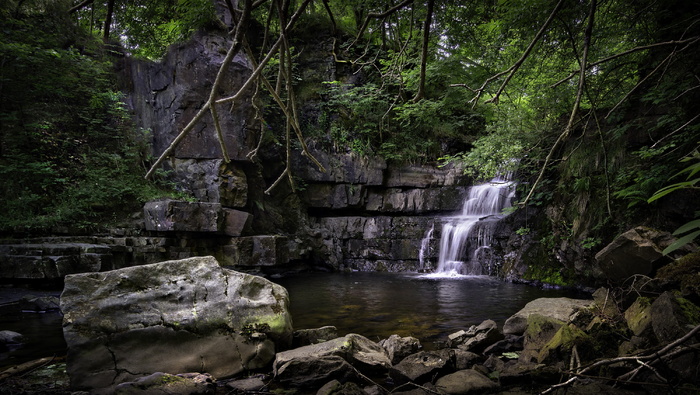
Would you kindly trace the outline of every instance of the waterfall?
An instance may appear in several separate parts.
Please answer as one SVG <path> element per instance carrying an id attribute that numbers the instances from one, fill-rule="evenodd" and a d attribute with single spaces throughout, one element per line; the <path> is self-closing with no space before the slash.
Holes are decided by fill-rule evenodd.
<path id="1" fill-rule="evenodd" d="M 503 217 L 502 210 L 509 206 L 515 191 L 514 182 L 495 177 L 491 182 L 471 187 L 460 215 L 445 218 L 441 233 L 438 267 L 435 272 L 435 276 L 481 275 L 490 274 L 491 248 L 495 222 Z"/>
<path id="2" fill-rule="evenodd" d="M 430 245 L 430 241 L 432 237 L 434 230 L 434 225 L 433 224 L 429 230 L 426 233 L 424 237 L 421 242 L 421 246 L 419 252 L 419 270 L 422 272 L 429 268 L 426 262 L 426 253 L 428 252 Z"/>

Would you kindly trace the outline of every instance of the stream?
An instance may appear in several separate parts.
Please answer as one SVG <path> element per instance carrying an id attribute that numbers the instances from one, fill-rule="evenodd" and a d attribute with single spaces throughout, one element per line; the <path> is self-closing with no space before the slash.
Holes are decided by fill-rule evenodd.
<path id="1" fill-rule="evenodd" d="M 542 297 L 581 297 L 570 291 L 539 288 L 521 284 L 508 283 L 486 276 L 435 277 L 409 273 L 376 273 L 357 272 L 353 273 L 317 273 L 300 275 L 272 280 L 288 289 L 290 295 L 290 309 L 295 329 L 316 328 L 327 325 L 337 326 L 339 337 L 349 333 L 357 333 L 376 341 L 386 338 L 392 334 L 417 337 L 425 348 L 431 348 L 438 343 L 446 341 L 449 334 L 491 318 L 500 325 L 530 301 Z"/>

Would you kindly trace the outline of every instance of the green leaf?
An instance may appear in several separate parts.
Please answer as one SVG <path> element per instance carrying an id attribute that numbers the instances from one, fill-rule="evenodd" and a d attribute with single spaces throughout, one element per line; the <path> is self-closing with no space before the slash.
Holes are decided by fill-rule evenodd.
<path id="1" fill-rule="evenodd" d="M 674 235 L 679 235 L 687 232 L 691 230 L 696 228 L 700 228 L 700 218 L 695 220 L 687 223 L 678 228 L 673 234 Z"/>
<path id="2" fill-rule="evenodd" d="M 700 235 L 700 230 L 689 234 L 679 239 L 670 245 L 665 249 L 662 252 L 663 255 L 667 255 L 672 252 L 682 247 L 691 242 Z"/>

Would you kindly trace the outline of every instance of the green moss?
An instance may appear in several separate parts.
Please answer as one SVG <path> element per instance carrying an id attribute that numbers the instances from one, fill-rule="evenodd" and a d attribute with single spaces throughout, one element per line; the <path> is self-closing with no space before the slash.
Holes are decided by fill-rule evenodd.
<path id="1" fill-rule="evenodd" d="M 677 297 L 676 301 L 680 307 L 683 314 L 690 324 L 695 325 L 700 324 L 700 307 L 699 307 L 687 299 L 681 297 Z"/>
<path id="2" fill-rule="evenodd" d="M 572 282 L 564 277 L 561 270 L 549 267 L 530 265 L 525 273 L 523 277 L 526 280 L 543 282 L 543 283 L 560 286 L 568 286 L 572 285 Z"/>

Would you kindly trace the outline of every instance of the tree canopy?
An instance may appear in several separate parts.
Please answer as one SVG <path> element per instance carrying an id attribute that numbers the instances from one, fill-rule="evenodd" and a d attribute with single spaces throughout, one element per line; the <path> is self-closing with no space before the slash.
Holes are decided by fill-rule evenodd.
<path id="1" fill-rule="evenodd" d="M 585 240 L 594 228 L 607 226 L 620 207 L 644 202 L 687 164 L 680 162 L 698 150 L 700 78 L 696 70 L 700 55 L 700 4 L 677 0 L 594 0 L 571 2 L 552 0 L 426 1 L 328 0 L 151 0 L 63 1 L 15 0 L 3 5 L 3 18 L 14 22 L 2 38 L 3 79 L 2 96 L 7 104 L 13 81 L 18 81 L 19 69 L 57 57 L 74 58 L 96 65 L 99 59 L 83 47 L 96 38 L 119 43 L 134 56 L 156 59 L 164 54 L 168 45 L 187 38 L 196 29 L 218 29 L 234 38 L 227 59 L 245 51 L 257 69 L 244 88 L 263 87 L 270 109 L 267 116 L 280 118 L 276 133 L 288 141 L 292 140 L 312 158 L 305 145 L 311 140 L 333 149 L 381 156 L 393 162 L 458 163 L 477 180 L 517 168 L 521 179 L 530 181 L 521 194 L 521 204 L 540 205 L 564 198 L 576 209 L 561 215 L 567 231 Z M 312 88 L 295 77 L 298 59 L 303 58 L 305 48 L 322 39 L 331 43 L 338 80 L 318 83 Z M 213 90 L 205 106 L 192 123 L 209 111 L 215 118 L 218 105 L 232 102 L 241 92 L 220 96 Z M 45 59 L 19 48 L 33 39 L 43 41 Z M 58 21 L 74 38 L 47 44 L 58 39 L 49 28 Z M 73 77 L 85 81 L 100 68 L 88 65 L 86 71 Z M 36 126 L 33 130 L 50 130 L 51 140 L 58 132 L 54 125 Z M 273 186 L 284 180 L 294 183 L 289 166 Z M 151 164 L 149 177 L 158 169 L 168 152 Z M 321 109 L 312 117 L 299 110 L 311 105 Z M 18 116 L 3 107 L 4 123 Z M 103 96 L 111 87 L 91 83 Z M 51 86 L 36 92 L 65 91 L 62 87 Z M 8 152 L 8 133 L 3 136 L 3 156 Z M 32 32 L 29 36 L 14 35 L 20 28 Z M 43 102 L 44 98 L 31 97 L 29 103 Z M 80 102 L 68 97 L 61 102 Z"/>

